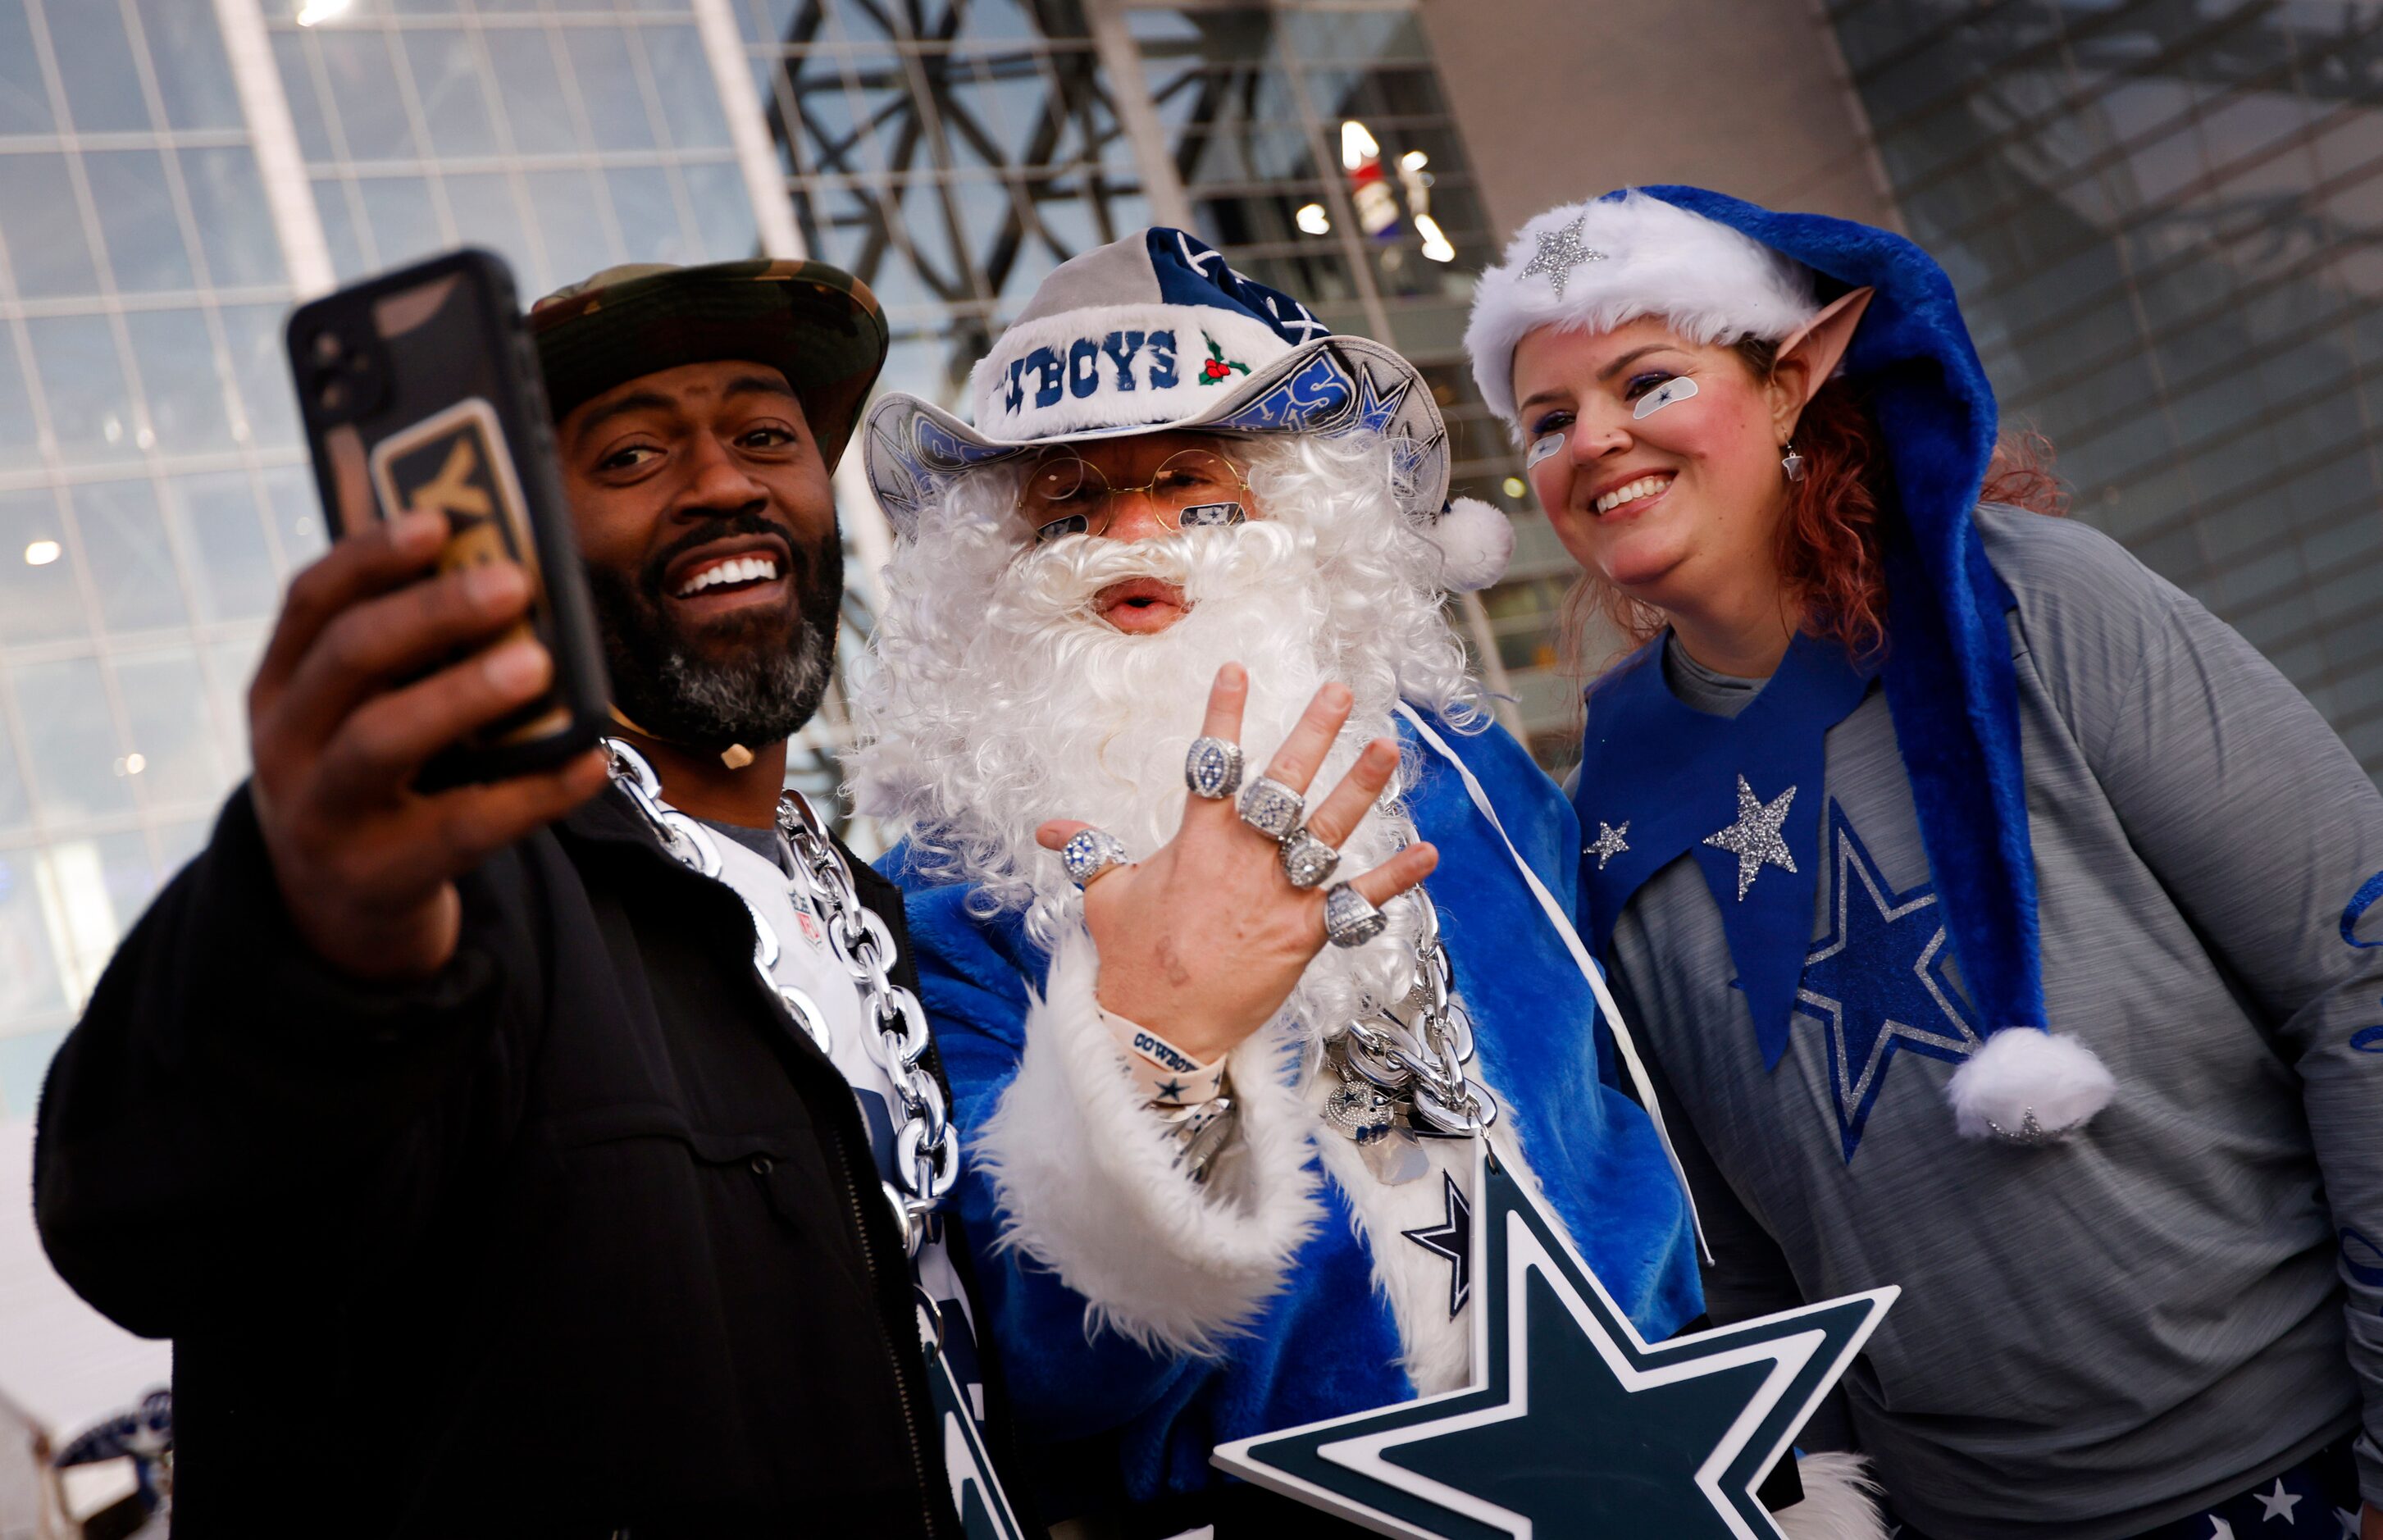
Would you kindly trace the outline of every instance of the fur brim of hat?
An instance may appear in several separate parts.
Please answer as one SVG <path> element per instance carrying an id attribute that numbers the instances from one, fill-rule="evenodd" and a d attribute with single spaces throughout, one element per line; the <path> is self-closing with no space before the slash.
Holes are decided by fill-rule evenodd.
<path id="1" fill-rule="evenodd" d="M 1546 326 L 1602 332 L 1640 317 L 1660 317 L 1685 339 L 1705 346 L 1751 337 L 1781 341 L 1809 323 L 1820 311 L 1810 270 L 1727 226 L 1633 189 L 1546 211 L 1525 223 L 1510 242 L 1500 263 L 1481 275 L 1464 339 L 1476 383 L 1486 403 L 1511 425 L 1518 415 L 1512 379 L 1514 351 L 1525 336 Z M 1571 261 L 1563 249 L 1566 233 L 1592 253 Z"/>

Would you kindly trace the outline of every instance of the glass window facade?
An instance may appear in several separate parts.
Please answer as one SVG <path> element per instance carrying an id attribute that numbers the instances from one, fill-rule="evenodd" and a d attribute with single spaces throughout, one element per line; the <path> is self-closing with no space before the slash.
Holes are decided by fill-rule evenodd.
<path id="1" fill-rule="evenodd" d="M 1083 7 L 1073 0 L 929 0 L 922 6 L 883 7 L 853 0 L 735 0 L 761 97 L 783 157 L 805 242 L 811 254 L 858 273 L 884 304 L 894 340 L 883 388 L 908 391 L 964 412 L 967 371 L 1043 276 L 1065 258 L 1151 222 L 1149 201 L 1101 73 Z"/>
<path id="2" fill-rule="evenodd" d="M 2364 0 L 2146 0 L 1990 6 L 1963 0 L 1836 0 L 1830 12 L 1909 232 L 1943 260 L 1954 277 L 2008 425 L 2031 425 L 2053 440 L 2080 517 L 2104 528 L 2240 629 L 2324 710 L 2370 770 L 2383 773 L 2383 273 L 2372 237 L 2383 228 L 2383 116 L 2371 85 L 2383 10 Z"/>
<path id="3" fill-rule="evenodd" d="M 499 252 L 513 267 L 525 302 L 610 265 L 636 262 L 693 263 L 753 255 L 757 232 L 691 4 L 648 0 L 359 0 L 327 23 L 301 27 L 291 0 L 265 0 L 274 53 L 337 275 L 342 282 L 469 241 Z"/>
<path id="4" fill-rule="evenodd" d="M 293 297 L 213 7 L 182 0 L 0 0 L 0 1116 L 30 1114 L 48 1055 L 120 933 L 203 831 L 243 759 L 239 698 L 278 587 L 322 539 L 311 499 L 276 498 L 275 485 L 304 474 L 279 362 L 278 319 Z"/>
<path id="5" fill-rule="evenodd" d="M 296 293 L 215 6 L 204 0 L 0 0 L 0 1117 L 30 1115 L 48 1057 L 115 943 L 163 880 L 199 848 L 225 793 L 245 768 L 244 691 L 284 583 L 322 548 L 322 526 L 282 360 L 281 326 Z M 340 282 L 466 241 L 503 253 L 529 297 L 620 262 L 740 259 L 757 250 L 756 225 L 691 4 L 651 0 L 359 0 L 319 26 L 299 26 L 300 0 L 261 0 L 266 34 L 322 233 Z"/>

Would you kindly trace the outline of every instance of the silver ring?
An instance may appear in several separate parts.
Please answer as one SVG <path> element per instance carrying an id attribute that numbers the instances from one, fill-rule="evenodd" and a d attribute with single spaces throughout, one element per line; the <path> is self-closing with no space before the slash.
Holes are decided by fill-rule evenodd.
<path id="1" fill-rule="evenodd" d="M 1303 891 L 1315 888 L 1330 877 L 1340 858 L 1340 851 L 1315 836 L 1305 826 L 1294 830 L 1278 848 L 1278 858 L 1282 870 L 1292 887 Z"/>
<path id="2" fill-rule="evenodd" d="M 1303 796 L 1283 783 L 1263 774 L 1241 788 L 1237 808 L 1241 819 L 1269 838 L 1280 844 L 1302 827 L 1304 810 Z"/>
<path id="3" fill-rule="evenodd" d="M 1346 882 L 1333 885 L 1326 893 L 1325 923 L 1328 940 L 1335 945 L 1352 948 L 1364 945 L 1382 933 L 1389 921 L 1379 909 Z"/>
<path id="4" fill-rule="evenodd" d="M 1129 856 L 1121 842 L 1106 832 L 1094 828 L 1087 828 L 1071 836 L 1062 847 L 1060 855 L 1068 876 L 1080 889 L 1112 868 L 1128 864 Z"/>
<path id="5" fill-rule="evenodd" d="M 1193 740 L 1187 755 L 1184 778 L 1192 794 L 1211 801 L 1230 796 L 1240 787 L 1244 767 L 1244 754 L 1240 745 L 1215 736 L 1204 735 Z"/>

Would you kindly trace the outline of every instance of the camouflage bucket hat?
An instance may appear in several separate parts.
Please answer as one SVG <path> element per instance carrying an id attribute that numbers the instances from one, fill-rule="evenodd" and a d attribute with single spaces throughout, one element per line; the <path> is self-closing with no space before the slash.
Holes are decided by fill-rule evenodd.
<path id="1" fill-rule="evenodd" d="M 888 334 L 881 308 L 865 283 L 841 269 L 817 262 L 757 259 L 689 267 L 633 264 L 609 268 L 536 302 L 528 320 L 556 418 L 636 376 L 695 363 L 747 361 L 781 369 L 796 393 L 827 465 L 836 464 L 887 354 Z"/>

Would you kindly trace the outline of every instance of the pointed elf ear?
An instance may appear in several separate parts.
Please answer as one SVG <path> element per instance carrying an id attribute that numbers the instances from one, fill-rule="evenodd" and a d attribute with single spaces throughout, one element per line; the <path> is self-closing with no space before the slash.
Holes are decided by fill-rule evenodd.
<path id="1" fill-rule="evenodd" d="M 1875 290 L 1866 287 L 1853 290 L 1828 305 L 1806 326 L 1782 342 L 1776 356 L 1780 363 L 1795 359 L 1803 365 L 1801 399 L 1794 403 L 1799 413 L 1834 373 Z"/>

